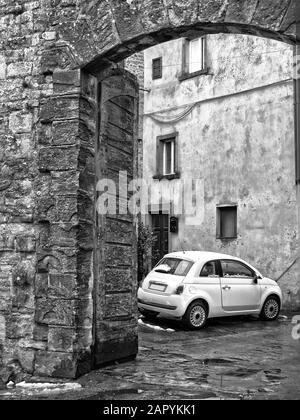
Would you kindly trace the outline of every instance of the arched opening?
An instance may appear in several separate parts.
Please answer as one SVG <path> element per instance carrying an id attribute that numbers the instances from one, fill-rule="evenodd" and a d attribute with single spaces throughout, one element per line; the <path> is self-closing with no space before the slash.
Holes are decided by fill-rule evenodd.
<path id="1" fill-rule="evenodd" d="M 212 34 L 225 33 L 251 35 L 292 43 L 290 38 L 280 36 L 276 33 L 271 31 L 260 30 L 256 27 L 252 27 L 247 25 L 232 25 L 226 28 L 222 25 L 209 25 L 199 28 L 198 24 L 190 27 L 177 28 L 174 30 L 169 28 L 146 36 L 127 41 L 120 47 L 115 48 L 104 55 L 92 60 L 93 61 L 84 67 L 83 71 L 91 75 L 90 77 L 95 77 L 99 81 L 106 78 L 102 75 L 111 71 L 115 74 L 119 72 L 119 76 L 122 76 L 122 70 L 118 70 L 116 65 L 128 57 L 134 52 L 136 53 L 150 46 L 156 45 L 171 40 L 175 40 L 184 37 L 197 37 L 207 33 Z M 128 337 L 125 325 L 118 324 L 123 333 L 119 332 L 119 339 L 121 339 L 121 351 L 118 355 L 126 357 L 133 353 L 133 349 L 136 343 L 132 336 Z M 102 360 L 103 352 L 100 356 L 100 361 L 108 361 L 113 359 L 118 352 L 114 353 L 113 348 L 119 348 L 115 341 L 111 341 L 108 346 L 105 352 L 107 359 Z M 128 294 L 126 299 L 124 295 L 125 299 L 121 305 L 129 307 L 132 302 Z M 105 321 L 108 331 L 112 328 L 114 323 L 118 323 L 118 319 L 114 319 L 109 327 L 109 321 Z M 119 170 L 126 170 L 126 166 L 120 165 Z M 120 297 L 120 292 L 125 291 L 121 287 L 118 291 Z M 107 344 L 103 343 L 102 351 L 105 349 Z M 135 265 L 136 263 L 135 257 L 131 256 Z M 278 267 L 286 268 L 278 262 Z M 136 321 L 132 319 L 133 323 L 130 328 L 134 328 L 133 325 Z M 290 258 L 296 257 L 296 251 Z M 293 179 L 291 184 L 295 185 L 295 179 Z M 294 137 L 294 127 L 292 126 L 292 132 Z M 100 115 L 103 110 L 100 105 Z M 100 306 L 105 305 L 104 300 Z M 109 71 L 109 67 L 115 69 Z M 223 242 L 223 250 L 226 249 Z M 105 260 L 101 261 L 105 266 Z M 134 329 L 130 329 L 131 334 Z M 292 80 L 289 81 L 292 86 Z M 292 275 L 295 276 L 295 270 Z M 117 304 L 120 305 L 120 299 Z M 189 233 L 193 236 L 193 232 Z M 117 244 L 113 243 L 114 247 Z M 100 290 L 103 286 L 100 285 Z M 248 245 L 250 248 L 250 241 Z M 295 244 L 295 251 L 297 247 Z M 99 286 L 95 277 L 96 282 Z"/>

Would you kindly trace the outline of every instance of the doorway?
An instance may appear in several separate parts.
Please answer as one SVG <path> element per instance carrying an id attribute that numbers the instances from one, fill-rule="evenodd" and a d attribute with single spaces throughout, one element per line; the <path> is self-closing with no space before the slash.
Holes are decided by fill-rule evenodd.
<path id="1" fill-rule="evenodd" d="M 152 267 L 154 267 L 165 255 L 169 253 L 169 214 L 164 214 L 161 212 L 158 214 L 151 214 L 152 223 L 152 227 L 154 238 L 152 249 Z"/>

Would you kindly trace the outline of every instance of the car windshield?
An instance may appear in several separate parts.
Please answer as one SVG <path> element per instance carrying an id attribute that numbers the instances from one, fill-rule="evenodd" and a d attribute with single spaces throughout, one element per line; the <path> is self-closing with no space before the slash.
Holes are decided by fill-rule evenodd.
<path id="1" fill-rule="evenodd" d="M 165 274 L 169 274 L 179 276 L 186 276 L 190 270 L 194 263 L 190 261 L 182 259 L 174 258 L 165 258 L 158 264 L 154 270 L 154 271 Z"/>

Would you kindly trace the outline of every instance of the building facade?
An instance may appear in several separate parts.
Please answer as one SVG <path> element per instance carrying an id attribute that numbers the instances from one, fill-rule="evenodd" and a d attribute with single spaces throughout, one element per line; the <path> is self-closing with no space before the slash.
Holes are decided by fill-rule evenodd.
<path id="1" fill-rule="evenodd" d="M 283 43 L 251 36 L 217 34 L 200 38 L 190 37 L 168 42 L 145 50 L 145 87 L 144 106 L 143 167 L 144 179 L 155 188 L 171 186 L 171 205 L 166 204 L 166 194 L 162 192 L 163 200 L 155 206 L 149 206 L 145 219 L 155 233 L 153 264 L 164 253 L 183 249 L 215 251 L 236 255 L 247 260 L 259 269 L 263 274 L 272 278 L 278 278 L 297 256 L 298 229 L 295 172 L 294 92 L 292 75 L 293 48 Z M 300 305 L 299 282 L 296 266 L 281 279 L 286 307 L 296 308 Z M 192 179 L 193 212 L 187 212 L 186 199 L 180 206 L 176 197 L 180 188 L 186 188 Z"/>

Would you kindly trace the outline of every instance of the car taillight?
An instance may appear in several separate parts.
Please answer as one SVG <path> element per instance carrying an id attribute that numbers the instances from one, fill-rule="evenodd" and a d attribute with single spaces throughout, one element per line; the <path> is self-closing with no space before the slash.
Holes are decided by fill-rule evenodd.
<path id="1" fill-rule="evenodd" d="M 182 285 L 180 286 L 176 289 L 176 290 L 175 294 L 180 295 L 184 292 L 184 286 Z"/>

